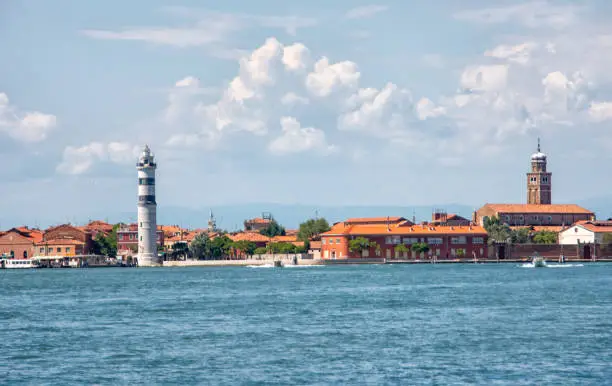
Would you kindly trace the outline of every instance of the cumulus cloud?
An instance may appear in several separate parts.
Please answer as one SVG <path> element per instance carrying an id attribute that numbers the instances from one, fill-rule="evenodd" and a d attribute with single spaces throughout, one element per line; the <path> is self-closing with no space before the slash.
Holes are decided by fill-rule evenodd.
<path id="1" fill-rule="evenodd" d="M 46 139 L 50 131 L 56 127 L 57 119 L 54 115 L 46 114 L 37 111 L 31 112 L 22 112 L 15 106 L 10 104 L 8 96 L 4 93 L 0 93 L 0 131 L 5 133 L 15 140 L 23 142 L 39 142 Z"/>
<path id="2" fill-rule="evenodd" d="M 287 92 L 281 99 L 281 103 L 284 105 L 289 105 L 307 104 L 309 103 L 309 99 L 305 97 L 299 95 L 293 92 Z"/>
<path id="3" fill-rule="evenodd" d="M 282 61 L 288 71 L 296 71 L 303 70 L 309 63 L 309 51 L 307 47 L 300 43 L 296 43 L 289 46 L 284 47 Z"/>
<path id="4" fill-rule="evenodd" d="M 504 89 L 506 86 L 508 75 L 508 66 L 504 65 L 481 65 L 479 66 L 473 66 L 466 68 L 462 74 L 460 83 L 462 88 L 473 91 L 498 91 Z"/>
<path id="5" fill-rule="evenodd" d="M 101 161 L 127 165 L 128 164 L 135 161 L 140 150 L 138 146 L 135 146 L 125 142 L 111 142 L 109 143 L 95 142 L 90 143 L 79 147 L 67 146 L 64 150 L 62 160 L 56 169 L 59 173 L 75 175 L 83 174 L 91 170 L 94 164 Z"/>
<path id="6" fill-rule="evenodd" d="M 417 115 L 420 120 L 425 120 L 429 118 L 434 118 L 446 114 L 446 109 L 441 106 L 436 106 L 434 102 L 429 99 L 424 97 L 419 100 L 416 105 L 416 111 Z"/>
<path id="7" fill-rule="evenodd" d="M 500 59 L 504 59 L 510 62 L 514 62 L 520 64 L 526 64 L 530 61 L 531 53 L 539 46 L 533 42 L 527 42 L 521 44 L 510 46 L 512 45 L 500 45 L 491 50 L 485 51 L 485 56 L 493 57 Z"/>
<path id="8" fill-rule="evenodd" d="M 273 140 L 269 145 L 269 149 L 272 154 L 279 155 L 284 155 L 294 153 L 299 153 L 309 151 L 314 151 L 326 154 L 334 151 L 335 147 L 328 144 L 326 138 L 325 134 L 322 130 L 311 127 L 302 127 L 299 121 L 293 117 L 282 117 L 280 121 L 282 129 L 282 135 Z"/>
<path id="9" fill-rule="evenodd" d="M 589 115 L 593 121 L 599 122 L 607 120 L 612 120 L 612 102 L 591 102 L 589 109 Z"/>
<path id="10" fill-rule="evenodd" d="M 318 96 L 327 96 L 332 93 L 335 89 L 342 87 L 354 88 L 358 83 L 361 74 L 358 70 L 357 66 L 354 62 L 346 61 L 330 64 L 329 59 L 324 57 L 315 63 L 314 71 L 308 74 L 306 81 L 306 85 L 310 92 Z"/>

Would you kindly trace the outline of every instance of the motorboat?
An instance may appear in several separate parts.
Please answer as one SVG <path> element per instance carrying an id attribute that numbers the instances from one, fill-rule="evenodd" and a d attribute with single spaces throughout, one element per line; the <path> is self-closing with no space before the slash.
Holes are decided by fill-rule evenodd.
<path id="1" fill-rule="evenodd" d="M 539 256 L 534 256 L 532 260 L 533 267 L 537 268 L 546 267 L 546 263 L 543 257 Z"/>
<path id="2" fill-rule="evenodd" d="M 36 262 L 32 259 L 2 259 L 0 263 L 0 268 L 7 269 L 23 269 L 36 268 L 37 266 Z"/>

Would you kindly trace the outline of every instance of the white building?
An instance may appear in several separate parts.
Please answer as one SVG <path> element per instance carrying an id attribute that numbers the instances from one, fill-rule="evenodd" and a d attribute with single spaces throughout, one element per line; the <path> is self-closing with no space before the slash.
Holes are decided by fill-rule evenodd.
<path id="1" fill-rule="evenodd" d="M 154 158 L 148 146 L 145 147 L 139 158 L 137 165 L 138 175 L 138 253 L 137 257 L 139 266 L 158 266 L 160 263 L 157 251 L 157 233 L 156 210 L 155 185 L 155 176 L 156 164 Z"/>
<path id="2" fill-rule="evenodd" d="M 571 245 L 575 245 L 579 243 L 593 243 L 602 244 L 604 241 L 604 235 L 608 234 L 612 234 L 612 221 L 579 221 L 569 228 L 559 233 L 559 244 Z"/>

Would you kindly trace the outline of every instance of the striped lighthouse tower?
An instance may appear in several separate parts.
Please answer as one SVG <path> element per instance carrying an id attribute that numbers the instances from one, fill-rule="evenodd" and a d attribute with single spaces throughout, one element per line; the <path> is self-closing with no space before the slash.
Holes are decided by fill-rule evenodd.
<path id="1" fill-rule="evenodd" d="M 157 233 L 156 210 L 155 183 L 155 176 L 156 164 L 154 158 L 148 146 L 146 145 L 137 162 L 138 178 L 138 266 L 158 266 L 160 263 L 157 252 Z"/>

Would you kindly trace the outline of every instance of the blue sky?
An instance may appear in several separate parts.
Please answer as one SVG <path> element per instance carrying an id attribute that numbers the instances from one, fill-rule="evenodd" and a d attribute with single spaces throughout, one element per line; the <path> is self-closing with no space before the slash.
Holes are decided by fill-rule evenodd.
<path id="1" fill-rule="evenodd" d="M 604 165 L 610 162 L 612 110 L 612 25 L 612 4 L 604 1 L 437 1 L 433 2 L 281 1 L 112 1 L 101 2 L 8 0 L 0 3 L 0 150 L 3 160 L 0 210 L 4 217 L 28 222 L 38 216 L 57 217 L 59 221 L 96 210 L 127 211 L 134 206 L 136 193 L 134 160 L 140 146 L 147 142 L 158 157 L 158 200 L 160 206 L 205 207 L 226 204 L 256 202 L 299 203 L 322 205 L 419 205 L 461 203 L 478 206 L 488 202 L 524 202 L 525 175 L 539 136 L 553 173 L 553 201 L 561 203 L 609 194 L 611 183 Z"/>

